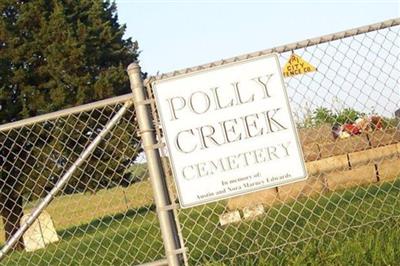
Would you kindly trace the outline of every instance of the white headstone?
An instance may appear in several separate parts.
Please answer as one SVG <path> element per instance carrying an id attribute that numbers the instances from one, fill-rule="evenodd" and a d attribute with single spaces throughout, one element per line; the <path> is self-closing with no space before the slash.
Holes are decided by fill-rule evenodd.
<path id="1" fill-rule="evenodd" d="M 45 248 L 46 244 L 47 244 L 59 241 L 59 238 L 54 227 L 53 221 L 50 216 L 47 212 L 43 211 L 38 218 L 25 233 L 23 236 L 23 240 L 26 252 L 31 252 L 40 249 Z M 31 213 L 27 211 L 24 215 L 21 220 L 22 225 L 27 219 Z"/>
<path id="2" fill-rule="evenodd" d="M 40 228 L 38 218 L 23 235 L 23 240 L 26 252 L 31 252 L 45 247 L 45 245 Z M 24 224 L 28 218 L 30 214 L 31 213 L 25 213 L 21 220 L 21 223 Z"/>
<path id="3" fill-rule="evenodd" d="M 225 213 L 220 216 L 220 222 L 221 226 L 223 226 L 232 223 L 236 223 L 241 221 L 241 219 L 239 211 L 233 211 L 231 212 Z"/>
<path id="4" fill-rule="evenodd" d="M 263 214 L 264 214 L 264 209 L 263 205 L 260 204 L 255 206 L 249 207 L 245 207 L 243 210 L 243 215 L 244 219 L 252 219 L 257 217 Z"/>

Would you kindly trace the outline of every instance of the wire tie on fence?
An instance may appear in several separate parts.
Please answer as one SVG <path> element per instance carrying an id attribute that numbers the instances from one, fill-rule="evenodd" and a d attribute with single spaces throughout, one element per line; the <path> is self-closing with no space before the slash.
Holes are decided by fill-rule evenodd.
<path id="1" fill-rule="evenodd" d="M 187 253 L 187 248 L 183 247 L 184 248 L 181 248 L 173 250 L 167 252 L 168 255 L 172 255 L 185 254 L 186 251 Z"/>
<path id="2" fill-rule="evenodd" d="M 153 129 L 146 129 L 138 131 L 139 135 L 141 135 L 145 133 L 149 133 L 150 131 L 150 133 L 156 131 Z"/>
<path id="3" fill-rule="evenodd" d="M 144 146 L 144 149 L 147 150 L 154 150 L 164 148 L 166 146 L 165 143 L 164 143 L 160 142 L 162 143 L 157 143 L 153 145 L 148 145 Z"/>
<path id="4" fill-rule="evenodd" d="M 137 106 L 143 105 L 150 104 L 153 102 L 153 99 L 145 99 L 147 100 L 138 101 L 134 101 L 134 105 Z"/>
<path id="5" fill-rule="evenodd" d="M 172 204 L 164 206 L 157 207 L 158 210 L 161 211 L 166 211 L 175 210 L 179 208 L 179 204 L 173 203 Z"/>

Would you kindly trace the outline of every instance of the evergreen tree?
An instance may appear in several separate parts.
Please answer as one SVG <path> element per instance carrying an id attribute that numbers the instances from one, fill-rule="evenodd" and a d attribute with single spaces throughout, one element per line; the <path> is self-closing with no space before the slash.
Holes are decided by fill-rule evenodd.
<path id="1" fill-rule="evenodd" d="M 118 24 L 115 4 L 98 0 L 37 0 L 33 1 L 19 0 L 8 0 L 0 2 L 0 11 L 2 16 L 0 27 L 0 102 L 1 106 L 0 121 L 3 123 L 109 97 L 129 92 L 129 85 L 125 69 L 128 64 L 137 59 L 137 44 L 129 39 L 123 40 L 125 27 Z"/>
<path id="2" fill-rule="evenodd" d="M 119 24 L 115 4 L 108 1 L 94 0 L 2 0 L 0 6 L 0 123 L 5 123 L 62 109 L 130 92 L 129 83 L 125 70 L 128 64 L 137 60 L 138 52 L 137 43 L 123 37 L 125 26 Z M 18 137 L 11 134 L 1 140 L 1 151 L 2 155 L 0 189 L 1 214 L 4 222 L 7 240 L 18 229 L 22 212 L 22 184 L 26 183 L 26 173 L 24 168 L 27 162 L 41 160 L 39 155 L 36 155 L 35 150 L 59 146 L 59 141 L 45 136 L 43 141 L 38 141 L 42 136 L 33 130 L 24 138 L 33 138 L 31 142 L 37 145 L 32 147 L 17 145 Z M 32 175 L 28 178 L 37 178 L 30 182 L 37 183 L 42 177 Z M 15 248 L 22 248 L 21 241 Z M 87 187 L 88 181 L 82 187 Z M 61 130 L 52 128 L 48 130 Z"/>

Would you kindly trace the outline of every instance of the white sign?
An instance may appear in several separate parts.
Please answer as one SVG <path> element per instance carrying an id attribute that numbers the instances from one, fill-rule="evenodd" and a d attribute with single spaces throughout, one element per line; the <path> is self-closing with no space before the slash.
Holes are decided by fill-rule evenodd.
<path id="1" fill-rule="evenodd" d="M 306 179 L 307 175 L 300 145 L 291 113 L 278 59 L 276 55 L 270 55 L 240 62 L 228 64 L 207 70 L 156 81 L 153 85 L 160 114 L 181 206 L 186 208 L 230 197 Z"/>

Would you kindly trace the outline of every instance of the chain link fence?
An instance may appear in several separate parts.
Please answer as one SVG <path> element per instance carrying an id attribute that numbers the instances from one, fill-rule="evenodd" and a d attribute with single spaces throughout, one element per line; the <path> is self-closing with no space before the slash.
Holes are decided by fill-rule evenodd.
<path id="1" fill-rule="evenodd" d="M 280 47 L 147 79 L 146 86 L 159 146 L 163 146 L 163 136 L 151 88 L 151 81 L 276 52 L 283 67 L 293 52 L 317 68 L 316 72 L 285 78 L 291 106 L 297 125 L 309 176 L 306 181 L 262 191 L 189 209 L 180 209 L 173 204 L 185 252 L 184 263 L 189 265 L 208 264 L 296 264 L 307 263 L 307 256 L 314 254 L 332 261 L 339 245 L 345 246 L 350 239 L 363 237 L 362 233 L 375 234 L 399 226 L 400 208 L 400 148 L 399 115 L 396 110 L 400 109 L 400 20 L 396 19 L 373 25 Z M 7 242 L 41 205 L 44 210 L 2 261 L 6 265 L 127 265 L 147 263 L 165 264 L 165 253 L 151 185 L 135 112 L 131 94 L 0 126 L 1 158 L 0 208 L 3 219 L 0 228 L 0 244 L 7 246 Z M 168 159 L 168 151 L 163 147 L 160 151 L 172 202 L 178 204 Z M 355 131 L 355 125 L 362 130 Z"/>
<path id="2" fill-rule="evenodd" d="M 400 199 L 400 149 L 399 114 L 395 114 L 400 107 L 400 31 L 399 20 L 392 20 L 366 27 L 326 36 L 196 67 L 161 75 L 155 79 L 168 78 L 272 53 L 278 53 L 281 66 L 285 66 L 293 52 L 316 67 L 318 71 L 285 78 L 286 85 L 292 110 L 297 126 L 309 176 L 308 180 L 189 209 L 178 209 L 178 215 L 190 265 L 213 263 L 229 265 L 235 264 L 252 265 L 258 263 L 271 265 L 306 264 L 312 254 L 327 259 L 311 263 L 333 263 L 342 245 L 348 249 L 352 238 L 361 239 L 363 232 L 370 236 L 398 226 Z M 171 194 L 175 195 L 174 186 L 170 185 Z M 362 130 L 354 132 L 356 126 Z"/>

